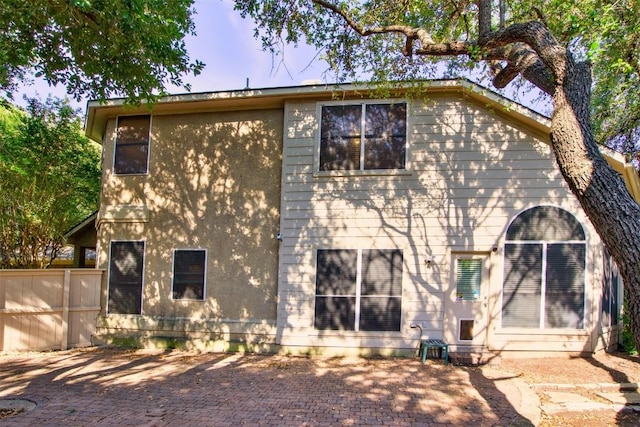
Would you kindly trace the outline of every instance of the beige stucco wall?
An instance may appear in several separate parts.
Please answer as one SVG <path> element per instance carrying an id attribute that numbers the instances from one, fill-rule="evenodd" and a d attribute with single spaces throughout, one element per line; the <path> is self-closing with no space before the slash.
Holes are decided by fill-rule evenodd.
<path id="1" fill-rule="evenodd" d="M 598 238 L 558 171 L 550 148 L 543 135 L 512 120 L 507 112 L 487 108 L 460 93 L 433 94 L 428 100 L 411 102 L 408 117 L 408 169 L 399 173 L 318 173 L 319 104 L 315 102 L 290 102 L 285 107 L 285 132 L 283 174 L 282 217 L 283 243 L 281 247 L 278 333 L 279 343 L 286 347 L 416 348 L 418 330 L 409 328 L 412 323 L 419 323 L 429 338 L 450 338 L 455 319 L 447 318 L 446 301 L 454 284 L 452 271 L 454 255 L 461 253 L 474 254 L 486 258 L 488 267 L 483 281 L 489 295 L 485 325 L 478 325 L 487 337 L 486 348 L 500 350 L 521 349 L 581 352 L 590 350 L 591 329 L 599 301 L 599 290 L 593 276 L 593 249 L 599 245 Z M 541 204 L 555 205 L 572 212 L 585 227 L 588 238 L 586 330 L 577 331 L 506 331 L 500 328 L 500 303 L 502 276 L 502 250 L 505 231 L 510 221 L 522 210 Z M 402 314 L 401 332 L 375 333 L 313 330 L 316 252 L 317 248 L 401 248 L 404 254 Z"/>
<path id="2" fill-rule="evenodd" d="M 275 322 L 276 310 L 278 242 L 275 238 L 279 228 L 280 175 L 282 136 L 282 111 L 270 109 L 229 112 L 200 112 L 188 114 L 152 115 L 149 166 L 148 175 L 118 176 L 112 173 L 116 119 L 108 121 L 103 142 L 103 181 L 99 219 L 99 267 L 108 268 L 109 244 L 111 240 L 145 240 L 145 255 L 142 317 L 170 319 L 183 318 L 212 325 L 218 322 Z M 207 249 L 207 268 L 205 302 L 175 300 L 171 298 L 173 249 Z M 144 319 L 134 319 L 130 326 L 144 324 Z M 111 319 L 114 324 L 123 320 Z"/>

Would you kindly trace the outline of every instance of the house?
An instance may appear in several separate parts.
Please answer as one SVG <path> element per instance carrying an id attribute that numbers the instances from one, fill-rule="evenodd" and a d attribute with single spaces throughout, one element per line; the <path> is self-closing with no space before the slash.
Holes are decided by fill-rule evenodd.
<path id="1" fill-rule="evenodd" d="M 420 336 L 446 340 L 451 352 L 485 359 L 494 355 L 583 353 L 617 345 L 619 338 L 622 289 L 618 273 L 600 239 L 558 171 L 548 142 L 550 120 L 466 80 L 430 81 L 427 97 L 410 100 L 398 92 L 388 99 L 374 99 L 371 91 L 350 85 L 310 86 L 178 95 L 162 98 L 152 109 L 127 107 L 122 100 L 88 103 L 86 134 L 103 145 L 103 170 L 100 208 L 97 217 L 97 267 L 107 269 L 96 339 L 106 342 L 138 342 L 145 346 L 178 345 L 196 348 L 335 353 L 405 353 L 415 350 Z M 624 176 L 633 195 L 640 201 L 639 179 L 621 155 L 605 150 L 607 161 Z"/>
<path id="2" fill-rule="evenodd" d="M 79 223 L 67 231 L 64 235 L 65 240 L 68 244 L 73 245 L 73 268 L 86 268 L 95 267 L 95 251 L 97 242 L 96 227 L 97 212 L 94 212 Z"/>

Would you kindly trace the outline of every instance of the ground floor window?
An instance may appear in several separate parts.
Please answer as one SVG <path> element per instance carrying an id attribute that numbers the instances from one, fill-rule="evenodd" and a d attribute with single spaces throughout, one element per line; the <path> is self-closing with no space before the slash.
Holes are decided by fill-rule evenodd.
<path id="1" fill-rule="evenodd" d="M 380 331 L 400 331 L 401 313 L 403 256 L 401 249 L 318 249 L 317 257 L 314 327 L 319 330 Z"/>
<path id="2" fill-rule="evenodd" d="M 603 327 L 610 327 L 619 324 L 620 308 L 620 300 L 621 278 L 616 264 L 606 248 L 603 250 L 603 268 L 602 291 L 602 299 L 601 303 L 602 309 L 602 318 L 601 322 Z"/>
<path id="3" fill-rule="evenodd" d="M 512 223 L 507 231 L 504 255 L 504 271 L 502 301 L 502 327 L 539 328 L 568 328 L 579 329 L 584 328 L 585 300 L 586 244 L 585 234 L 581 225 L 573 215 L 557 207 L 539 206 L 528 210 L 520 214 Z"/>
<path id="4" fill-rule="evenodd" d="M 141 314 L 142 298 L 143 273 L 144 255 L 144 241 L 112 241 L 110 249 L 109 274 L 108 313 L 115 314 Z"/>
<path id="5" fill-rule="evenodd" d="M 188 250 L 175 250 L 174 253 L 172 292 L 173 299 L 199 300 L 203 300 L 205 287 L 206 251 L 201 249 L 195 250 L 190 249 Z"/>

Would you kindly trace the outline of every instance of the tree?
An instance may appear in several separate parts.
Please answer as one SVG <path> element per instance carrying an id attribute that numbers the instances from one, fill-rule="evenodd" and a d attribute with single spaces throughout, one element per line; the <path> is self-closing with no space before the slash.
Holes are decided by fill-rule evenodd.
<path id="1" fill-rule="evenodd" d="M 95 210 L 98 206 L 100 177 L 100 151 L 98 146 L 83 135 L 82 122 L 66 101 L 50 98 L 44 103 L 34 99 L 29 100 L 26 113 L 6 103 L 0 106 L 0 268 L 42 268 L 53 260 L 64 243 L 63 238 L 64 232 Z"/>
<path id="2" fill-rule="evenodd" d="M 195 27 L 191 17 L 194 11 L 191 7 L 193 0 L 156 0 L 134 1 L 108 0 L 3 0 L 0 4 L 0 62 L 4 65 L 0 69 L 0 89 L 11 95 L 19 85 L 30 79 L 30 72 L 45 80 L 51 85 L 61 84 L 66 86 L 68 94 L 78 100 L 82 98 L 103 99 L 115 96 L 125 96 L 132 103 L 152 101 L 164 93 L 167 82 L 190 89 L 181 79 L 188 73 L 198 74 L 205 65 L 199 61 L 191 62 L 186 50 L 184 40 L 186 35 L 194 34 Z"/>
<path id="3" fill-rule="evenodd" d="M 423 1 L 395 0 L 370 2 L 310 0 L 295 2 L 287 0 L 235 0 L 236 10 L 256 20 L 256 35 L 261 36 L 265 48 L 276 49 L 283 43 L 307 42 L 322 50 L 329 64 L 337 70 L 341 79 L 367 75 L 375 82 L 402 81 L 416 82 L 432 75 L 446 57 L 448 70 L 453 73 L 465 67 L 478 67 L 491 74 L 493 86 L 500 89 L 519 77 L 552 98 L 553 110 L 550 138 L 557 163 L 568 185 L 577 198 L 618 265 L 626 288 L 631 327 L 638 349 L 640 344 L 640 207 L 628 192 L 621 177 L 610 168 L 600 153 L 598 145 L 614 138 L 628 146 L 637 141 L 640 109 L 637 95 L 640 83 L 640 3 L 630 0 L 612 2 L 596 0 L 573 2 L 563 0 L 465 0 Z"/>

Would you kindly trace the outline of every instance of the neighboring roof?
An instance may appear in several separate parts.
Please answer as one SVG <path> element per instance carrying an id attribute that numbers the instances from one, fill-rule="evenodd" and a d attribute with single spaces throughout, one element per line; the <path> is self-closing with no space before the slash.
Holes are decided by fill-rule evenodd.
<path id="1" fill-rule="evenodd" d="M 299 99 L 334 99 L 337 93 L 342 97 L 366 97 L 372 90 L 353 84 L 322 84 L 298 86 L 181 94 L 167 96 L 160 99 L 152 107 L 142 106 L 135 107 L 125 105 L 125 99 L 113 99 L 102 102 L 98 101 L 88 101 L 85 125 L 85 134 L 93 140 L 101 143 L 108 120 L 124 114 L 141 114 L 150 112 L 154 114 L 171 114 L 210 111 L 222 111 L 264 108 L 282 108 L 285 101 Z M 510 100 L 484 87 L 465 79 L 453 80 L 432 80 L 427 83 L 428 93 L 459 93 L 498 114 L 523 125 L 543 140 L 549 143 L 550 119 L 520 104 Z M 623 176 L 633 197 L 640 203 L 640 177 L 631 164 L 627 162 L 623 155 L 601 146 L 601 152 L 612 167 Z"/>
<path id="2" fill-rule="evenodd" d="M 89 228 L 95 229 L 95 222 L 97 218 L 98 211 L 96 211 L 71 228 L 63 235 L 66 240 L 72 240 L 75 236 L 84 232 Z"/>

